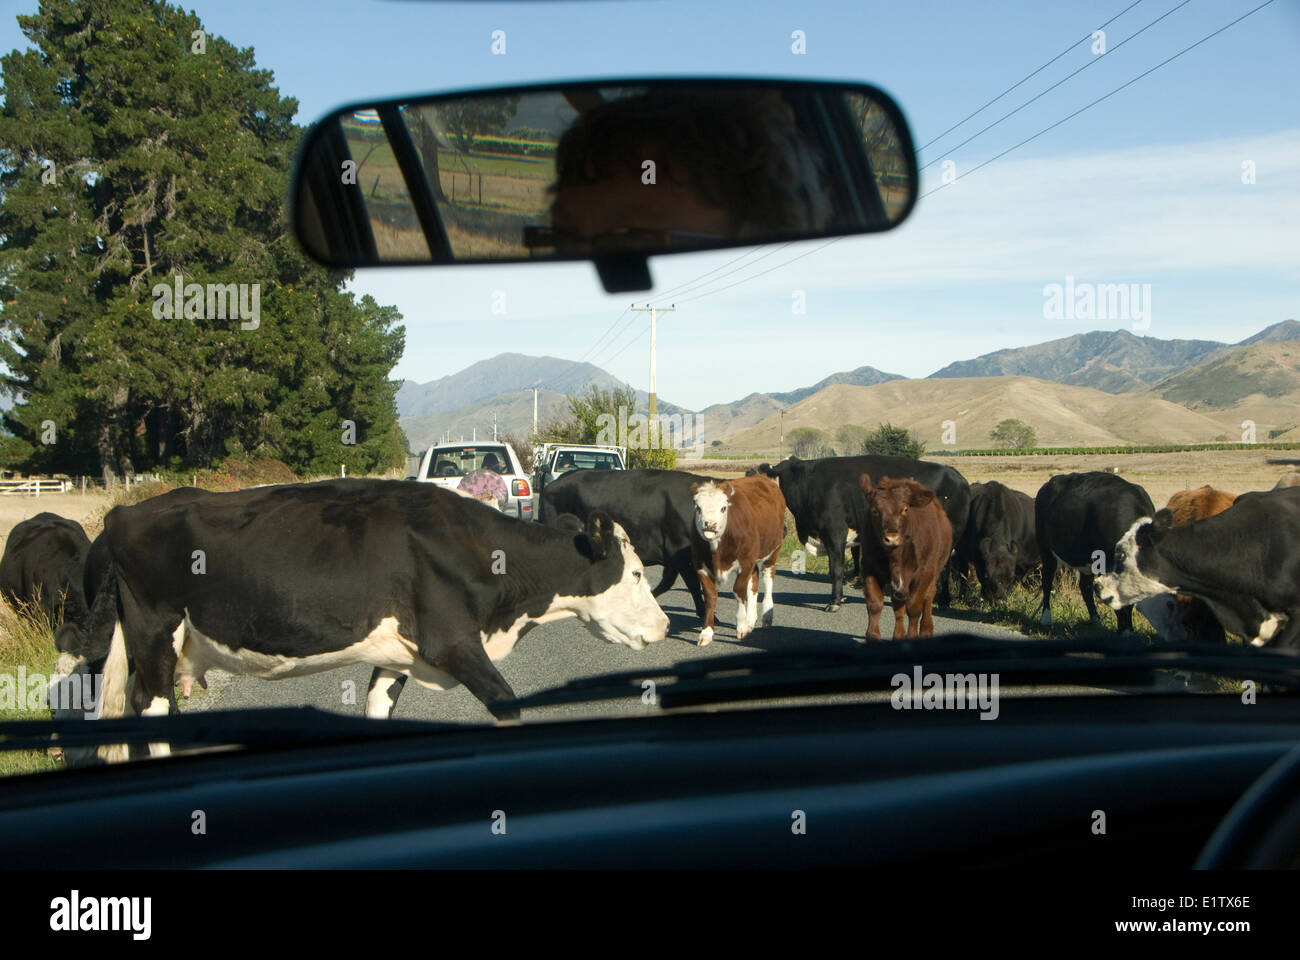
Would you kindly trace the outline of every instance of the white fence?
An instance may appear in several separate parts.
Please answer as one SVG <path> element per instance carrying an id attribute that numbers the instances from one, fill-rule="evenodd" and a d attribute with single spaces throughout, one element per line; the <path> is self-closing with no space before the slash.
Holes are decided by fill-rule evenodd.
<path id="1" fill-rule="evenodd" d="M 23 479 L 0 479 L 0 496 L 34 496 L 80 492 L 84 493 L 89 488 L 104 488 L 103 479 L 82 477 L 77 480 L 68 477 L 58 478 L 31 477 Z M 135 484 L 159 480 L 157 474 L 134 475 L 129 482 Z"/>

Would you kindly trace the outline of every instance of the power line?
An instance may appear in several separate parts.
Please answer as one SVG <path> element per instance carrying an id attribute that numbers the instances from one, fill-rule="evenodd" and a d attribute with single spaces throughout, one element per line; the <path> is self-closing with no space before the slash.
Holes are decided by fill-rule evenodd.
<path id="1" fill-rule="evenodd" d="M 996 102 L 1062 58 L 1081 43 L 1089 40 L 1096 31 L 1092 31 L 1080 39 L 1075 41 L 1050 60 L 949 128 L 918 149 L 918 153 L 924 150 L 971 119 Z M 1143 1 L 1136 0 L 1126 8 L 1096 29 L 1103 30 L 1113 22 Z"/>
<path id="2" fill-rule="evenodd" d="M 1088 62 L 1027 101 L 986 126 L 968 138 L 919 168 L 923 170 L 928 168 L 985 133 L 1002 122 L 1043 97 L 1085 70 L 1096 64 L 1128 42 L 1188 4 L 1192 0 L 1183 0 L 1178 5 L 1144 26 L 1133 34 L 1121 41 L 1105 54 L 1096 56 Z"/>
<path id="3" fill-rule="evenodd" d="M 992 157 L 953 180 L 923 194 L 917 199 L 922 199 L 955 182 L 968 176 L 1068 121 L 1209 40 L 1271 4 L 1273 0 L 1266 1 L 1130 80 L 1028 138 Z M 677 302 L 690 302 L 704 298 L 758 278 L 821 250 L 844 238 L 836 237 L 797 256 L 731 284 L 687 298 L 677 298 Z"/>
<path id="4" fill-rule="evenodd" d="M 752 247 L 737 257 L 715 268 L 700 275 L 692 280 L 669 289 L 659 294 L 660 297 L 666 297 L 685 287 L 689 287 L 694 285 L 700 280 L 758 251 L 762 247 Z"/>
<path id="5" fill-rule="evenodd" d="M 1266 0 L 1263 3 L 1133 78 L 1056 122 L 983 162 L 965 173 L 923 194 L 922 199 L 964 178 L 1075 117 L 1192 50 L 1274 2 L 1274 0 Z"/>

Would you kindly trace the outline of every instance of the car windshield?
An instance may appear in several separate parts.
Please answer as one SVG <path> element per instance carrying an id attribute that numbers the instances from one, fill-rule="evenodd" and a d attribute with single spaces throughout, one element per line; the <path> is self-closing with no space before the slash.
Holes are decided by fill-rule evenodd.
<path id="1" fill-rule="evenodd" d="M 1003 664 L 998 697 L 1166 691 L 1240 695 L 1245 659 L 1300 647 L 1300 239 L 1297 8 L 1210 1 L 1163 10 L 1010 0 L 946 7 L 940 22 L 924 4 L 828 2 L 795 8 L 727 0 L 684 31 L 685 3 L 486 4 L 233 4 L 16 0 L 0 24 L 0 724 L 307 707 L 343 716 L 480 725 L 671 713 L 653 692 L 688 675 L 706 699 L 729 682 L 717 664 L 739 657 L 766 699 L 794 710 L 841 699 L 888 711 L 889 692 L 864 680 L 828 693 L 805 684 L 820 656 L 852 677 L 913 674 L 916 641 L 954 673 L 963 661 Z M 919 174 L 897 164 L 901 133 L 870 97 L 844 96 L 833 116 L 767 90 L 754 110 L 706 111 L 708 77 L 823 79 L 878 86 L 899 101 Z M 349 218 L 363 225 L 346 249 L 427 258 L 436 233 L 459 259 L 512 262 L 345 269 L 313 260 L 298 238 Z M 342 188 L 337 206 L 292 207 L 301 145 L 348 103 L 323 179 Z M 838 237 L 833 228 L 855 182 L 892 218 L 912 210 L 898 230 Z M 52 772 L 94 757 L 48 743 L 0 751 L 0 776 Z M 793 211 L 818 239 L 758 244 L 736 226 L 774 210 Z M 592 698 L 568 684 L 641 670 L 650 684 L 596 681 Z M 669 224 L 645 212 L 646 197 L 667 197 L 683 218 Z M 1009 659 L 1032 641 L 1048 664 L 1023 673 Z M 861 159 L 829 148 L 841 126 L 862 139 Z M 692 83 L 690 96 L 651 96 L 663 75 Z M 811 150 L 790 120 L 796 109 L 824 136 Z M 682 245 L 738 236 L 749 246 L 681 252 Z M 427 107 L 421 94 L 489 91 Z M 1150 660 L 1173 649 L 1238 656 Z M 1285 668 L 1260 659 L 1263 680 L 1284 685 Z M 637 249 L 675 251 L 649 258 L 642 288 Z M 1129 674 L 1089 670 L 1122 655 Z M 520 93 L 510 82 L 575 86 Z M 149 756 L 148 741 L 111 758 Z M 593 260 L 541 257 L 552 247 Z"/>
<path id="2" fill-rule="evenodd" d="M 511 470 L 509 458 L 504 448 L 499 446 L 466 446 L 435 448 L 433 459 L 433 475 L 437 477 L 456 476 L 463 476 L 477 470 L 488 469 L 498 473 L 507 473 Z"/>

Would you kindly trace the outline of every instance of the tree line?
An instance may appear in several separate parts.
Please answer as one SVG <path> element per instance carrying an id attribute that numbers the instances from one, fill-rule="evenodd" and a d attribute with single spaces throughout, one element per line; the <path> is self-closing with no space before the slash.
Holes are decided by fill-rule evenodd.
<path id="1" fill-rule="evenodd" d="M 102 473 L 106 481 L 144 471 L 208 466 L 225 458 L 276 458 L 300 472 L 368 472 L 402 465 L 405 451 L 390 373 L 405 347 L 398 309 L 344 291 L 350 273 L 324 270 L 308 259 L 293 238 L 286 205 L 292 159 L 304 130 L 293 122 L 298 102 L 279 93 L 270 71 L 257 68 L 253 52 L 206 33 L 198 17 L 154 0 L 42 0 L 36 13 L 17 20 L 34 49 L 10 51 L 0 61 L 0 379 L 14 403 L 1 420 L 0 465 L 35 472 Z"/>

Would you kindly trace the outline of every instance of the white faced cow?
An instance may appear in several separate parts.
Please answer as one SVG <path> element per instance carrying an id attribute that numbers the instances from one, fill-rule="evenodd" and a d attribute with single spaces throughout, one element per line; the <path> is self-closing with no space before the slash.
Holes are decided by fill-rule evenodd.
<path id="1" fill-rule="evenodd" d="M 521 522 L 433 485 L 361 479 L 273 486 L 198 497 L 182 490 L 110 511 L 103 526 L 109 564 L 87 625 L 86 659 L 105 659 L 102 717 L 121 716 L 127 707 L 128 660 L 136 673 L 129 706 L 140 714 L 175 711 L 174 683 L 199 679 L 212 667 L 271 679 L 319 672 L 348 664 L 371 663 L 376 669 L 366 707 L 368 716 L 388 716 L 407 676 L 435 690 L 462 684 L 501 718 L 517 718 L 517 711 L 495 711 L 494 704 L 515 695 L 494 665 L 535 624 L 576 616 L 597 638 L 639 649 L 666 636 L 668 620 L 652 596 L 642 566 L 621 527 L 601 512 L 589 517 L 581 533 Z"/>
<path id="2" fill-rule="evenodd" d="M 718 591 L 733 585 L 738 604 L 737 621 L 737 639 L 744 639 L 759 623 L 758 597 L 760 569 L 763 588 L 762 625 L 773 623 L 774 569 L 784 535 L 785 502 L 776 482 L 765 476 L 756 475 L 728 482 L 693 483 L 691 487 L 695 510 L 695 533 L 692 544 L 692 559 L 701 579 L 705 599 L 704 624 L 698 642 L 701 647 L 711 642 Z"/>
<path id="3" fill-rule="evenodd" d="M 1243 494 L 1223 513 L 1176 526 L 1173 513 L 1168 508 L 1134 522 L 1115 547 L 1116 572 L 1098 578 L 1095 585 L 1099 598 L 1117 608 L 1166 593 L 1183 593 L 1204 600 L 1224 628 L 1257 646 L 1300 647 L 1300 486 Z"/>

